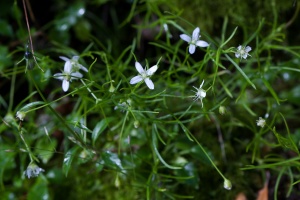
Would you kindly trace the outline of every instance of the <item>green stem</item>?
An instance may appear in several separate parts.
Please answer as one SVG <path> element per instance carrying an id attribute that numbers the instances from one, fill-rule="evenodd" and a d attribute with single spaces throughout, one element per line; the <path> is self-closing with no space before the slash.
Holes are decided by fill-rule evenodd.
<path id="1" fill-rule="evenodd" d="M 82 138 L 78 136 L 76 132 L 71 129 L 68 124 L 66 124 L 64 119 L 53 109 L 47 101 L 45 97 L 43 95 L 35 81 L 32 77 L 31 72 L 31 71 L 28 73 L 30 78 L 38 92 L 40 96 L 47 105 L 48 107 L 53 113 L 62 123 L 70 132 L 83 146 L 84 144 L 84 142 Z"/>
<path id="2" fill-rule="evenodd" d="M 19 135 L 20 133 L 20 138 L 21 138 L 25 146 L 30 158 L 30 161 L 33 162 L 34 160 L 33 155 L 32 157 L 32 153 L 23 136 L 22 130 L 20 130 Z"/>
<path id="3" fill-rule="evenodd" d="M 121 146 L 121 141 L 124 129 L 126 120 L 128 116 L 128 113 L 130 112 L 126 111 L 126 114 L 122 125 L 119 139 L 119 144 L 118 153 L 120 156 Z"/>
<path id="4" fill-rule="evenodd" d="M 95 95 L 85 83 L 81 78 L 80 80 L 90 93 L 96 101 L 96 105 L 100 100 L 101 102 L 101 99 L 98 99 Z"/>
<path id="5" fill-rule="evenodd" d="M 203 147 L 191 133 L 190 136 L 190 137 L 194 138 L 193 139 L 198 145 L 204 153 L 213 166 L 223 179 L 225 180 L 226 178 L 214 163 Z"/>
<path id="6" fill-rule="evenodd" d="M 11 84 L 10 91 L 9 105 L 8 109 L 8 113 L 11 112 L 14 100 L 15 85 L 16 75 L 17 65 L 14 66 L 14 70 L 13 72 Z"/>

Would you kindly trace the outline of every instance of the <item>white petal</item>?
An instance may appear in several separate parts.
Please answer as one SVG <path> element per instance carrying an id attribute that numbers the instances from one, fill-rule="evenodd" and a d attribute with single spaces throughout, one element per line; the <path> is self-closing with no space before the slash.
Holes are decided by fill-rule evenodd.
<path id="1" fill-rule="evenodd" d="M 246 59 L 248 54 L 243 54 L 243 56 L 241 56 L 245 59 Z"/>
<path id="2" fill-rule="evenodd" d="M 65 65 L 64 66 L 64 72 L 69 73 L 70 73 L 72 69 L 72 65 L 70 61 L 66 61 Z"/>
<path id="3" fill-rule="evenodd" d="M 145 72 L 145 71 L 139 62 L 135 62 L 135 65 L 136 69 L 139 73 L 140 74 L 146 73 Z"/>
<path id="4" fill-rule="evenodd" d="M 151 76 L 157 71 L 158 67 L 159 66 L 155 65 L 153 66 L 149 69 L 148 69 L 146 73 L 147 73 L 148 76 Z"/>
<path id="5" fill-rule="evenodd" d="M 238 47 L 239 52 L 241 50 L 242 46 L 240 44 Z"/>
<path id="6" fill-rule="evenodd" d="M 145 82 L 149 89 L 153 90 L 154 89 L 154 85 L 152 81 L 152 79 L 151 81 L 148 77 L 147 79 L 146 77 Z"/>
<path id="7" fill-rule="evenodd" d="M 253 49 L 249 46 L 248 45 L 245 49 L 245 50 L 247 53 Z"/>
<path id="8" fill-rule="evenodd" d="M 134 77 L 130 80 L 130 84 L 135 84 L 142 81 L 143 80 L 142 76 L 139 75 Z"/>
<path id="9" fill-rule="evenodd" d="M 197 27 L 193 32 L 192 36 L 192 40 L 198 40 L 200 31 L 201 30 Z"/>
<path id="10" fill-rule="evenodd" d="M 69 81 L 65 80 L 63 80 L 62 84 L 62 88 L 64 92 L 68 91 L 69 87 Z"/>
<path id="11" fill-rule="evenodd" d="M 65 61 L 66 61 L 66 62 L 70 60 L 69 58 L 63 56 L 59 56 L 59 58 L 60 58 Z"/>
<path id="12" fill-rule="evenodd" d="M 189 43 L 191 41 L 191 37 L 185 34 L 181 34 L 180 37 L 181 39 Z"/>
<path id="13" fill-rule="evenodd" d="M 204 79 L 202 83 L 201 83 L 200 87 L 201 89 L 204 83 Z"/>
<path id="14" fill-rule="evenodd" d="M 86 71 L 84 72 L 88 72 L 88 69 L 83 66 L 84 65 L 78 64 L 81 70 Z"/>
<path id="15" fill-rule="evenodd" d="M 200 40 L 196 42 L 196 45 L 200 47 L 206 47 L 210 45 L 206 42 L 202 40 Z"/>
<path id="16" fill-rule="evenodd" d="M 80 56 L 74 56 L 73 55 L 72 60 L 77 61 L 78 61 L 79 57 Z"/>
<path id="17" fill-rule="evenodd" d="M 240 57 L 240 53 L 236 52 L 235 55 L 236 58 L 239 58 Z"/>
<path id="18" fill-rule="evenodd" d="M 55 79 L 56 77 L 56 79 L 63 80 L 64 79 L 64 75 L 61 73 L 57 73 L 53 75 Z"/>
<path id="19" fill-rule="evenodd" d="M 195 52 L 196 46 L 192 44 L 190 44 L 189 47 L 189 53 L 192 54 Z"/>
<path id="20" fill-rule="evenodd" d="M 71 80 L 74 79 L 81 78 L 84 76 L 82 74 L 78 72 L 73 72 L 75 73 L 71 73 Z"/>

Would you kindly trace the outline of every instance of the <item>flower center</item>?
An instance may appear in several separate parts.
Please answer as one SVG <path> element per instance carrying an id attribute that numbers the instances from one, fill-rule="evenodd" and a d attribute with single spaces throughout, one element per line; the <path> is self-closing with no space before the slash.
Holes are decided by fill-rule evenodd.
<path id="1" fill-rule="evenodd" d="M 199 90 L 198 88 L 197 94 L 196 92 L 197 97 L 202 99 L 202 98 L 206 97 L 206 91 L 200 88 Z"/>
<path id="2" fill-rule="evenodd" d="M 190 44 L 191 44 L 195 45 L 198 40 L 199 39 L 193 39 L 195 40 L 191 40 Z"/>
<path id="3" fill-rule="evenodd" d="M 142 72 L 141 75 L 143 79 L 146 79 L 148 77 L 146 72 Z"/>
<path id="4" fill-rule="evenodd" d="M 66 73 L 66 72 L 62 75 L 64 75 L 64 80 L 69 81 L 70 81 L 71 77 L 71 74 L 70 73 Z"/>

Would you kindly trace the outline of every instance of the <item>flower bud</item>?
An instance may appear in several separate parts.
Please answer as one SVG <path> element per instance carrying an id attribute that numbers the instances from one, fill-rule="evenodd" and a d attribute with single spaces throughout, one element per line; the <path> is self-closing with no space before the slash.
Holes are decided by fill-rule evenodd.
<path id="1" fill-rule="evenodd" d="M 231 182 L 227 179 L 225 179 L 224 182 L 224 188 L 228 190 L 231 190 L 232 186 Z"/>
<path id="2" fill-rule="evenodd" d="M 138 128 L 140 124 L 139 121 L 135 120 L 137 121 L 134 121 L 134 127 L 137 128 Z"/>
<path id="3" fill-rule="evenodd" d="M 219 112 L 222 116 L 223 115 L 226 113 L 226 107 L 224 106 L 220 106 L 219 108 Z"/>
<path id="4" fill-rule="evenodd" d="M 112 83 L 109 88 L 109 92 L 112 93 L 115 91 L 115 88 Z"/>
<path id="5" fill-rule="evenodd" d="M 23 111 L 18 111 L 16 114 L 16 118 L 17 118 L 22 121 L 23 121 L 26 115 L 27 114 Z"/>

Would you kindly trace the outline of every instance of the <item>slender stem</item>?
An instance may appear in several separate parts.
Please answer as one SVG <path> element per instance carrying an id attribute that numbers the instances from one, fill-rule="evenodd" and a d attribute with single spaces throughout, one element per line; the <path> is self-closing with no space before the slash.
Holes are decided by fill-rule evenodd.
<path id="1" fill-rule="evenodd" d="M 31 35 L 29 22 L 27 12 L 25 0 L 23 0 L 23 5 L 24 11 L 26 22 L 27 27 L 28 31 L 29 38 L 31 50 L 34 60 L 38 67 L 44 72 L 38 64 L 38 63 L 35 57 L 34 50 L 33 46 L 32 39 Z"/>
<path id="2" fill-rule="evenodd" d="M 82 138 L 78 136 L 76 132 L 70 128 L 68 124 L 66 124 L 64 119 L 50 106 L 46 99 L 43 95 L 36 83 L 34 79 L 32 77 L 31 73 L 29 73 L 29 76 L 38 92 L 40 96 L 43 100 L 48 106 L 48 107 L 53 113 L 62 123 L 71 133 L 83 146 L 85 144 Z"/>
<path id="3" fill-rule="evenodd" d="M 130 112 L 126 111 L 126 113 L 122 126 L 120 133 L 119 143 L 118 154 L 120 154 L 121 148 L 121 141 L 124 129 L 126 120 L 127 120 L 128 114 Z"/>
<path id="4" fill-rule="evenodd" d="M 11 112 L 14 100 L 15 85 L 16 75 L 17 65 L 14 66 L 14 71 L 12 75 L 12 78 L 10 90 L 10 94 L 9 103 L 8 112 Z"/>
<path id="5" fill-rule="evenodd" d="M 30 161 L 33 162 L 34 161 L 31 150 L 30 149 L 25 140 L 23 136 L 22 130 L 20 130 L 19 135 L 20 133 L 20 138 L 21 138 L 25 146 L 28 153 L 29 153 Z"/>
<path id="6" fill-rule="evenodd" d="M 190 135 L 193 139 L 198 145 L 204 153 L 213 166 L 223 179 L 225 180 L 226 178 L 214 163 L 203 147 L 191 133 Z"/>
<path id="7" fill-rule="evenodd" d="M 34 53 L 32 39 L 30 31 L 30 25 L 29 24 L 27 12 L 25 0 L 23 0 L 23 6 L 25 15 L 26 23 L 28 31 L 30 44 L 32 53 L 34 56 Z"/>
<path id="8" fill-rule="evenodd" d="M 96 101 L 97 104 L 99 100 L 100 102 L 101 100 L 102 99 L 98 99 L 95 95 L 85 83 L 81 78 L 80 80 L 87 89 L 91 94 Z"/>

